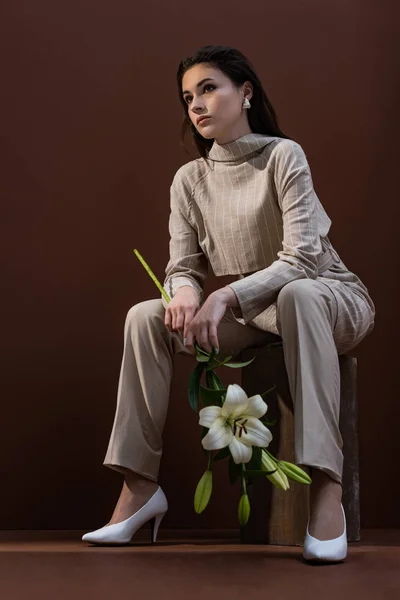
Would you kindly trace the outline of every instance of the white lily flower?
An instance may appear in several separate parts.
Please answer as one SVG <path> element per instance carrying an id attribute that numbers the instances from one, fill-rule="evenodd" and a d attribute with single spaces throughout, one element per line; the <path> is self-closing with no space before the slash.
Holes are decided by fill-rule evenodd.
<path id="1" fill-rule="evenodd" d="M 226 399 L 222 407 L 211 406 L 201 409 L 199 413 L 199 424 L 210 429 L 202 440 L 203 448 L 208 450 L 222 449 L 228 445 L 235 464 L 250 462 L 252 454 L 252 446 L 267 447 L 273 438 L 270 430 L 259 420 L 267 411 L 268 407 L 259 394 L 248 398 L 244 390 L 237 384 L 230 384 L 227 389 Z"/>

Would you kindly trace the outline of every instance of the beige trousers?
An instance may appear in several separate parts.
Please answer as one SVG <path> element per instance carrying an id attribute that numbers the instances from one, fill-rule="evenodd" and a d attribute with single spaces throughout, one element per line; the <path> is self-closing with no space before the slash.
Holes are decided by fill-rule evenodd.
<path id="1" fill-rule="evenodd" d="M 283 341 L 284 356 L 295 413 L 295 460 L 297 464 L 315 466 L 327 472 L 337 481 L 341 482 L 343 462 L 342 439 L 339 431 L 340 381 L 337 340 L 348 338 L 349 331 L 336 331 L 347 319 L 338 319 L 338 302 L 328 285 L 317 280 L 299 280 L 287 284 L 280 292 L 277 302 L 277 326 Z M 157 481 L 162 453 L 162 434 L 168 407 L 174 354 L 186 354 L 194 363 L 195 359 L 184 346 L 179 333 L 169 333 L 164 324 L 165 309 L 160 298 L 138 303 L 129 310 L 125 325 L 125 343 L 119 383 L 115 418 L 104 465 L 114 469 L 127 468 L 152 480 Z M 218 328 L 220 351 L 219 357 L 238 355 L 244 348 L 262 346 L 280 338 L 253 326 L 240 324 L 228 309 Z"/>

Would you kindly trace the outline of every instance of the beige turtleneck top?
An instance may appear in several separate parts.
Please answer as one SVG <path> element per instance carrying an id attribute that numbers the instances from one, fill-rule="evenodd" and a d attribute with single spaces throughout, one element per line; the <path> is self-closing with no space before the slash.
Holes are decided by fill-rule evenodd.
<path id="1" fill-rule="evenodd" d="M 291 140 L 252 133 L 220 146 L 215 140 L 207 159 L 196 159 L 182 166 L 176 173 L 171 186 L 171 210 L 169 223 L 170 239 L 170 258 L 166 268 L 165 289 L 172 298 L 179 287 L 189 285 L 196 289 L 202 301 L 202 289 L 210 265 L 216 276 L 237 274 L 238 280 L 230 284 L 238 299 L 240 308 L 233 311 L 239 322 L 252 324 L 267 331 L 277 333 L 275 307 L 277 296 L 282 287 L 291 281 L 304 278 L 315 278 L 333 264 L 341 262 L 327 238 L 331 223 L 315 192 L 307 159 L 300 145 Z"/>

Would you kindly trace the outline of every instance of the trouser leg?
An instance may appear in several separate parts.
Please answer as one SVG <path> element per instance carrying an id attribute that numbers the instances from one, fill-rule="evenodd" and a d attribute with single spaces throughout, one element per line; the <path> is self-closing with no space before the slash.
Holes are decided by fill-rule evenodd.
<path id="1" fill-rule="evenodd" d="M 173 369 L 173 358 L 175 354 L 185 354 L 194 360 L 190 353 L 183 345 L 181 336 L 176 333 L 170 333 L 164 325 L 165 310 L 161 300 L 156 299 L 139 303 L 130 309 L 126 318 L 124 336 L 124 350 L 118 388 L 116 413 L 104 465 L 119 471 L 123 467 L 142 475 L 153 481 L 157 481 L 162 451 L 162 434 L 167 414 Z M 226 355 L 235 355 L 248 346 L 261 346 L 278 337 L 250 326 L 244 326 L 236 321 L 228 310 L 218 328 L 218 334 L 221 358 Z"/>
<path id="2" fill-rule="evenodd" d="M 320 282 L 312 280 L 299 280 L 288 284 L 281 290 L 277 302 L 277 325 L 283 340 L 283 348 L 290 389 L 294 405 L 295 425 L 295 460 L 299 464 L 317 467 L 328 473 L 334 480 L 341 482 L 343 466 L 342 439 L 339 429 L 340 391 L 340 375 L 338 354 L 333 337 L 333 332 L 337 316 L 337 306 L 334 296 L 327 286 Z"/>
<path id="3" fill-rule="evenodd" d="M 124 331 L 124 349 L 117 394 L 117 404 L 113 427 L 104 464 L 117 470 L 121 467 L 127 468 L 152 480 L 157 481 L 162 449 L 162 432 L 166 418 L 172 374 L 172 366 L 175 339 L 164 326 L 164 311 L 159 300 L 151 300 L 134 305 L 127 314 Z"/>

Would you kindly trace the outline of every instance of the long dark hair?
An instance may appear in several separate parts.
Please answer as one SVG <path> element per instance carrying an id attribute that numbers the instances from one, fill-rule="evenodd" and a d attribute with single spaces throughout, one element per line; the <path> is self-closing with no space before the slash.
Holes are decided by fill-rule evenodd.
<path id="1" fill-rule="evenodd" d="M 207 63 L 223 72 L 237 88 L 247 81 L 251 82 L 253 89 L 253 95 L 251 101 L 251 108 L 247 109 L 249 125 L 253 133 L 257 133 L 289 139 L 280 129 L 276 114 L 250 61 L 237 49 L 224 46 L 204 46 L 180 62 L 177 73 L 177 80 L 180 100 L 184 108 L 185 114 L 181 132 L 181 139 L 184 146 L 185 136 L 189 130 L 196 146 L 201 156 L 206 158 L 213 143 L 213 139 L 207 139 L 200 135 L 190 119 L 188 112 L 188 106 L 182 95 L 182 79 L 187 70 L 197 64 Z"/>

